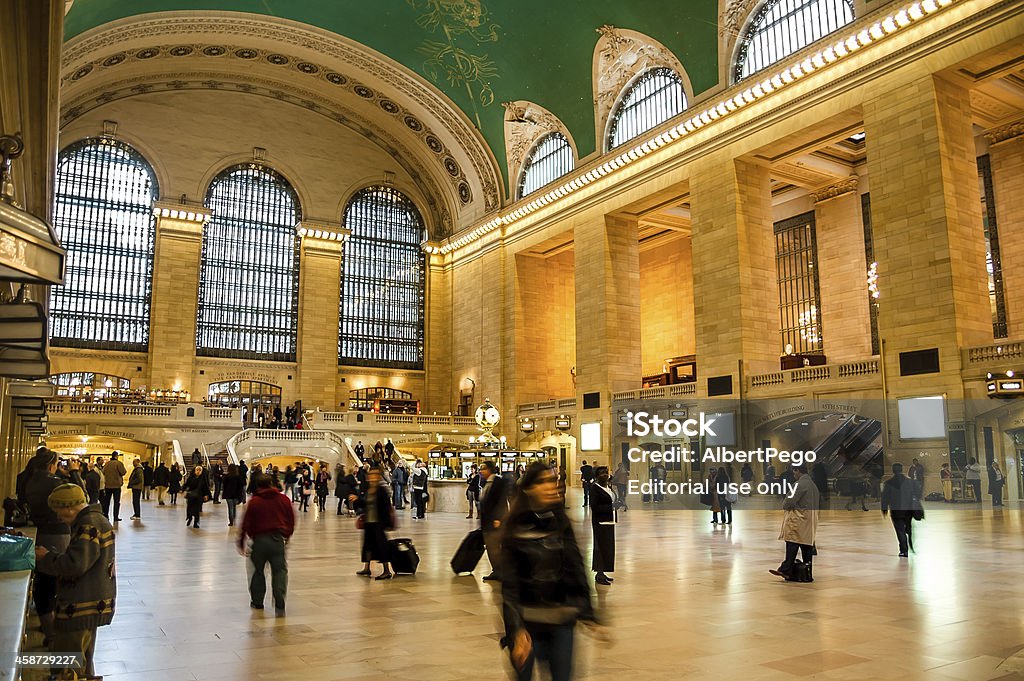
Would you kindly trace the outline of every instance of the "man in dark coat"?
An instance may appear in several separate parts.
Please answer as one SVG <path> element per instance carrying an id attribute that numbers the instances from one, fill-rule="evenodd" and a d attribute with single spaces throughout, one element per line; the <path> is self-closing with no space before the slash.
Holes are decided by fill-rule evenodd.
<path id="1" fill-rule="evenodd" d="M 509 497 L 507 480 L 496 471 L 496 465 L 491 461 L 484 461 L 480 467 L 480 476 L 484 482 L 480 495 L 479 515 L 486 551 L 492 568 L 491 573 L 484 577 L 485 580 L 499 580 L 501 576 L 500 560 L 501 548 L 500 544 L 501 526 L 509 511 Z"/>
<path id="2" fill-rule="evenodd" d="M 899 543 L 899 557 L 908 557 L 909 550 L 913 550 L 912 523 L 915 519 L 919 520 L 924 518 L 917 494 L 917 488 L 916 483 L 903 475 L 903 465 L 895 462 L 892 466 L 893 476 L 883 484 L 881 496 L 881 510 L 884 517 L 890 511 L 891 518 Z"/>
<path id="3" fill-rule="evenodd" d="M 588 464 L 586 460 L 583 460 L 580 470 L 581 474 L 581 482 L 583 493 L 583 507 L 587 507 L 589 505 L 590 497 L 590 489 L 595 477 L 595 472 L 594 467 Z"/>
<path id="4" fill-rule="evenodd" d="M 143 495 L 143 500 L 149 500 L 151 490 L 154 485 L 154 470 L 150 461 L 144 462 L 142 471 L 144 480 Z"/>
<path id="5" fill-rule="evenodd" d="M 594 541 L 592 569 L 596 574 L 595 583 L 602 585 L 610 585 L 613 580 L 604 573 L 614 572 L 615 546 L 615 525 L 617 521 L 616 504 L 617 496 L 610 483 L 609 472 L 607 466 L 600 466 L 595 469 L 596 479 L 591 489 L 591 517 Z"/>
<path id="6" fill-rule="evenodd" d="M 81 678 L 96 679 L 93 661 L 98 626 L 110 625 L 113 617 L 116 593 L 115 568 L 115 534 L 110 523 L 97 505 L 88 505 L 84 491 L 77 485 L 65 484 L 56 488 L 48 498 L 48 503 L 61 522 L 70 524 L 70 542 L 64 551 L 49 551 L 45 546 L 36 546 L 37 571 L 55 576 L 57 581 L 55 630 L 49 650 L 61 654 L 76 653 L 81 655 L 84 663 Z M 54 668 L 53 673 L 64 671 Z"/>

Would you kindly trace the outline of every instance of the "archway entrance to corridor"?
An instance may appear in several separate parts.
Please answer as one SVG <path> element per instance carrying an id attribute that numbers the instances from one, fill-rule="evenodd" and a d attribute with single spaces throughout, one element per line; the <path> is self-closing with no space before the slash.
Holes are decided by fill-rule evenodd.
<path id="1" fill-rule="evenodd" d="M 259 425 L 261 414 L 266 422 L 272 421 L 275 408 L 281 408 L 282 387 L 264 382 L 252 380 L 230 380 L 209 384 L 208 401 L 217 405 L 241 409 L 244 426 L 254 426 Z"/>

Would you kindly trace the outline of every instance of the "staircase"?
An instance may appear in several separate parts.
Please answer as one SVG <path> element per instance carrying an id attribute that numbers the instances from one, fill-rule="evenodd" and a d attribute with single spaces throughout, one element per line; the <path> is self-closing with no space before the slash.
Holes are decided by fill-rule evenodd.
<path id="1" fill-rule="evenodd" d="M 232 462 L 243 459 L 250 463 L 269 457 L 312 458 L 324 461 L 331 464 L 340 463 L 350 467 L 359 465 L 358 459 L 347 442 L 333 431 L 321 430 L 292 430 L 246 429 L 235 434 L 226 443 L 227 456 Z"/>

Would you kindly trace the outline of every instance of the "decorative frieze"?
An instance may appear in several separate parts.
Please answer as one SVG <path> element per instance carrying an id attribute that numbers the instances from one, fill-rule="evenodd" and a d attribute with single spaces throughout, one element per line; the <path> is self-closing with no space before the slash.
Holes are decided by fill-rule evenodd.
<path id="1" fill-rule="evenodd" d="M 851 193 L 856 192 L 858 187 L 858 177 L 852 176 L 809 193 L 814 203 L 818 203 L 829 200 Z"/>
<path id="2" fill-rule="evenodd" d="M 1024 134 L 1024 120 L 1019 120 L 1008 124 L 995 128 L 985 133 L 986 139 L 990 145 L 994 145 L 1020 137 Z"/>

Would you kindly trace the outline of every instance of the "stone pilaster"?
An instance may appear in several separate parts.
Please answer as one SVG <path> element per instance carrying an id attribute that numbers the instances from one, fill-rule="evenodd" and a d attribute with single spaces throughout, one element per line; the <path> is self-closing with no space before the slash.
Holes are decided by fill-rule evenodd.
<path id="1" fill-rule="evenodd" d="M 339 310 L 343 240 L 317 237 L 313 234 L 341 235 L 343 230 L 314 227 L 304 224 L 306 231 L 301 242 L 297 356 L 298 390 L 295 398 L 302 400 L 303 409 L 333 410 L 337 408 Z"/>
<path id="2" fill-rule="evenodd" d="M 778 370 L 781 345 L 769 174 L 768 168 L 743 160 L 712 158 L 695 167 L 691 179 L 692 250 L 695 323 L 699 394 L 706 394 L 707 377 L 732 375 L 734 396 L 739 394 L 738 361 L 743 360 L 746 373 Z"/>
<path id="3" fill-rule="evenodd" d="M 207 386 L 191 386 L 194 367 L 198 296 L 201 259 L 203 222 L 201 215 L 197 218 L 195 213 L 173 212 L 169 209 L 158 213 L 157 220 L 151 307 L 149 356 L 150 368 L 148 385 L 150 389 L 171 389 L 177 386 L 201 399 L 205 394 Z"/>
<path id="4" fill-rule="evenodd" d="M 864 248 L 864 232 L 856 177 L 811 193 L 815 201 L 815 221 L 824 348 L 829 364 L 862 359 L 871 356 L 871 337 L 867 285 L 867 266 Z"/>
<path id="5" fill-rule="evenodd" d="M 452 338 L 453 318 L 451 280 L 451 271 L 445 268 L 444 256 L 436 253 L 427 255 L 426 278 L 426 298 L 425 369 L 426 375 L 423 413 L 435 411 L 439 414 L 456 413 L 458 401 L 452 386 Z"/>
<path id="6" fill-rule="evenodd" d="M 871 204 L 875 254 L 879 264 L 879 331 L 884 344 L 904 350 L 939 348 L 940 373 L 901 377 L 898 353 L 884 353 L 889 395 L 946 393 L 951 399 L 961 395 L 960 348 L 992 342 L 992 319 L 989 305 L 979 189 L 969 93 L 961 87 L 936 77 L 927 77 L 893 92 L 883 92 L 864 103 L 867 161 L 872 187 Z"/>
<path id="7" fill-rule="evenodd" d="M 572 250 L 546 258 L 522 254 L 515 256 L 514 351 L 509 359 L 514 363 L 515 402 L 522 403 L 575 396 L 571 371 L 576 364 L 576 332 L 575 267 Z"/>
<path id="8" fill-rule="evenodd" d="M 1024 338 L 1024 296 L 1019 292 L 1024 291 L 1024 120 L 992 131 L 986 135 L 989 140 L 989 149 L 996 217 L 999 238 L 1009 338 L 1014 339 Z"/>

